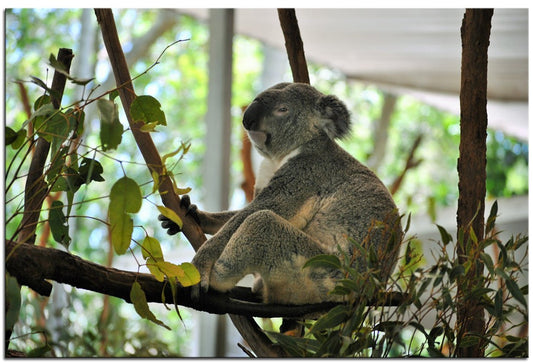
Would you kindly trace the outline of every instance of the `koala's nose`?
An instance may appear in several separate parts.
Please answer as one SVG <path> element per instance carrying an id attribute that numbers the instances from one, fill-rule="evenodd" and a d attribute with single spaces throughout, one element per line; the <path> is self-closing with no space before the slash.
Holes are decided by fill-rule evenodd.
<path id="1" fill-rule="evenodd" d="M 260 119 L 263 115 L 265 107 L 263 103 L 255 99 L 247 108 L 244 113 L 243 118 L 243 124 L 246 130 L 253 130 L 258 128 Z"/>

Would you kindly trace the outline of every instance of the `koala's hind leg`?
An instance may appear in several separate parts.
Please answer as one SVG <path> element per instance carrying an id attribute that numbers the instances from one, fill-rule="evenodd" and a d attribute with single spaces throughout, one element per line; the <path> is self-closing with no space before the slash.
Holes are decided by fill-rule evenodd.
<path id="1" fill-rule="evenodd" d="M 334 287 L 333 277 L 336 272 L 324 269 L 302 268 L 306 261 L 313 256 L 325 253 L 313 239 L 270 210 L 263 210 L 254 213 L 247 218 L 236 231 L 226 246 L 213 268 L 210 279 L 210 286 L 221 291 L 226 291 L 234 287 L 239 280 L 246 275 L 252 273 L 259 274 L 263 282 L 263 297 L 265 302 L 293 304 L 321 302 L 334 298 L 326 294 Z"/>

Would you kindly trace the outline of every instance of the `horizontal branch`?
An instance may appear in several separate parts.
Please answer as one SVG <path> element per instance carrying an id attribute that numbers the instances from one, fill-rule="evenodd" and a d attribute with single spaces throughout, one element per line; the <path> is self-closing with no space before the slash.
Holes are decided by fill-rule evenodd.
<path id="1" fill-rule="evenodd" d="M 50 296 L 51 286 L 46 280 L 52 280 L 79 288 L 120 298 L 130 303 L 130 292 L 132 284 L 136 281 L 140 283 L 146 295 L 148 302 L 173 303 L 172 293 L 169 285 L 156 280 L 152 275 L 109 268 L 83 259 L 70 253 L 55 249 L 25 244 L 19 244 L 9 241 L 6 246 L 6 268 L 9 274 L 17 278 L 19 284 L 29 286 L 41 295 Z M 317 316 L 333 307 L 335 303 L 325 303 L 295 306 L 291 305 L 265 304 L 258 302 L 258 297 L 252 293 L 249 288 L 237 287 L 228 294 L 212 291 L 201 293 L 197 301 L 191 298 L 191 288 L 178 286 L 175 304 L 215 314 L 235 314 L 259 317 L 281 317 L 292 318 Z M 403 300 L 401 296 L 394 295 L 389 298 L 389 305 L 396 305 Z"/>

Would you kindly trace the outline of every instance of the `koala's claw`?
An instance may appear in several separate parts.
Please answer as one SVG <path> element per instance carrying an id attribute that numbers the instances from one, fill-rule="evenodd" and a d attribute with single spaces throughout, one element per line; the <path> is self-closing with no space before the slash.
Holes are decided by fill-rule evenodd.
<path id="1" fill-rule="evenodd" d="M 200 225 L 200 220 L 197 213 L 198 209 L 195 204 L 191 204 L 189 195 L 183 195 L 180 202 L 181 207 L 187 210 L 185 215 L 190 215 Z M 158 217 L 158 220 L 161 221 L 161 226 L 165 229 L 167 229 L 167 234 L 174 235 L 181 232 L 181 228 L 174 222 L 165 216 L 160 214 Z"/>
<path id="2" fill-rule="evenodd" d="M 161 226 L 165 229 L 167 229 L 167 234 L 171 235 L 175 235 L 181 231 L 180 227 L 174 222 L 168 218 L 161 214 L 158 216 L 158 220 L 161 221 Z"/>
<path id="3" fill-rule="evenodd" d="M 197 284 L 191 287 L 191 300 L 194 302 L 199 302 L 200 292 L 200 284 Z"/>

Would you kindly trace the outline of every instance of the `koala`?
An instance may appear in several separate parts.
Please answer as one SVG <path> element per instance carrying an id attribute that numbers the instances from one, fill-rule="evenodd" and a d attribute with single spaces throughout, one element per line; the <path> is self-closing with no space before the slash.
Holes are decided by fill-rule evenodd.
<path id="1" fill-rule="evenodd" d="M 372 246 L 379 257 L 381 277 L 386 277 L 395 265 L 401 238 L 397 208 L 388 190 L 374 173 L 342 149 L 334 140 L 347 136 L 350 130 L 350 115 L 345 105 L 335 96 L 325 95 L 309 85 L 301 83 L 280 83 L 259 94 L 243 113 L 243 124 L 253 145 L 264 158 L 257 176 L 253 201 L 241 210 L 211 213 L 198 210 L 187 198 L 183 199 L 205 233 L 212 235 L 197 252 L 192 262 L 201 274 L 201 290 L 211 288 L 224 292 L 233 288 L 245 275 L 253 274 L 257 277 L 253 290 L 261 292 L 264 303 L 304 304 L 346 300 L 341 296 L 328 294 L 342 275 L 339 270 L 303 266 L 310 258 L 322 254 L 335 254 L 340 256 L 340 251 L 353 255 L 353 266 L 361 271 L 368 269 L 354 247 L 352 240 L 366 247 Z M 162 226 L 169 229 L 169 233 L 177 233 L 176 225 L 163 218 Z"/>

